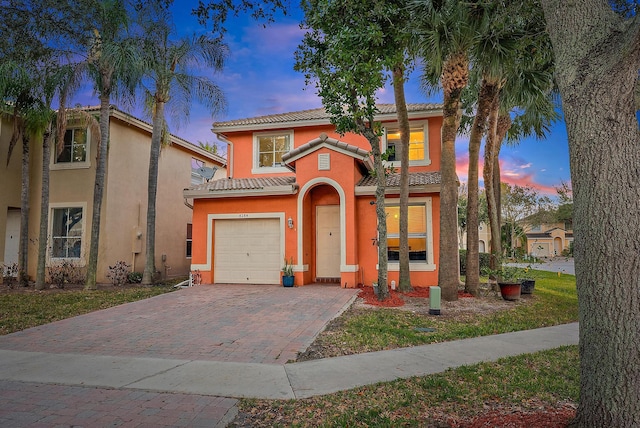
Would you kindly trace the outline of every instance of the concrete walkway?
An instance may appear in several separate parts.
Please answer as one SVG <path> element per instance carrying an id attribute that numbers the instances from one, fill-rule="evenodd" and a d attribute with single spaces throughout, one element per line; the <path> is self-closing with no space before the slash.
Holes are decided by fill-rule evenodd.
<path id="1" fill-rule="evenodd" d="M 329 320 L 349 305 L 356 291 L 322 286 L 301 287 L 292 290 L 234 286 L 226 287 L 203 286 L 124 305 L 0 337 L 0 426 L 23 427 L 86 426 L 223 427 L 237 415 L 236 398 L 245 397 L 287 399 L 310 397 L 383 381 L 435 373 L 454 367 L 578 343 L 578 325 L 573 324 L 416 347 L 296 363 L 287 363 L 288 358 L 280 355 L 304 350 Z M 176 329 L 178 321 L 164 320 L 165 342 L 173 343 L 200 339 L 206 343 L 218 343 L 221 327 L 226 322 L 245 332 L 242 349 L 252 349 L 258 358 L 247 356 L 236 361 L 237 352 L 214 353 L 205 346 L 197 349 L 190 358 L 185 351 L 173 353 L 155 344 L 163 334 L 146 343 L 142 331 L 150 328 L 152 333 L 163 330 L 160 320 L 180 302 L 187 323 L 196 318 L 208 328 L 193 326 L 196 334 L 189 333 L 188 324 Z M 290 304 L 278 308 L 278 315 L 272 313 L 273 323 L 292 317 L 298 318 L 283 341 L 282 334 L 272 331 L 274 338 L 262 336 L 269 326 L 254 325 L 257 335 L 243 329 L 244 318 L 271 302 L 286 299 Z M 151 318 L 154 322 L 136 324 L 135 316 Z M 312 306 L 321 311 L 311 316 L 298 311 L 313 312 Z M 170 338 L 183 332 L 189 339 Z M 236 303 L 222 301 L 233 294 Z M 234 311 L 224 312 L 223 307 L 234 306 Z M 232 342 L 218 346 L 234 348 Z M 99 337 L 85 336 L 89 330 Z M 74 328 L 81 330 L 74 333 L 67 330 Z"/>

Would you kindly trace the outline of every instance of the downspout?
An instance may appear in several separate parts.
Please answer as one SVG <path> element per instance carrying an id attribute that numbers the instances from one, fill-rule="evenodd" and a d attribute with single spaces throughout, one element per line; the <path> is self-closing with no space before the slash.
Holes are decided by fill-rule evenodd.
<path id="1" fill-rule="evenodd" d="M 193 210 L 193 205 L 189 203 L 187 198 L 184 198 L 184 202 L 185 206 L 186 206 L 192 210 Z"/>

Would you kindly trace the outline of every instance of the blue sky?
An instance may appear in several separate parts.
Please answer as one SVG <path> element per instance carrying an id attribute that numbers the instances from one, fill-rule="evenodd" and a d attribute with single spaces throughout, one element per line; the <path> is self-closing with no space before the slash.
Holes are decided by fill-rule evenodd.
<path id="1" fill-rule="evenodd" d="M 294 10 L 285 17 L 278 16 L 275 23 L 265 26 L 247 17 L 232 18 L 228 23 L 228 33 L 224 38 L 231 51 L 223 72 L 210 76 L 224 91 L 227 101 L 227 111 L 213 116 L 198 104 L 192 106 L 190 122 L 178 125 L 174 120 L 169 119 L 170 128 L 173 133 L 194 143 L 216 141 L 210 127 L 214 121 L 219 121 L 316 108 L 322 105 L 313 87 L 305 87 L 304 76 L 293 70 L 295 50 L 302 39 L 303 31 L 298 27 L 303 14 L 298 10 Z M 555 195 L 554 186 L 558 186 L 562 181 L 570 182 L 569 161 L 566 130 L 563 122 L 558 122 L 546 140 L 524 139 L 515 147 L 503 147 L 501 152 L 502 180 L 514 184 L 535 186 L 542 194 Z M 190 14 L 193 2 L 182 1 L 174 7 L 174 17 L 182 34 L 207 33 Z M 441 102 L 441 97 L 429 98 L 420 90 L 418 82 L 419 70 L 414 73 L 406 87 L 406 95 L 408 103 Z M 466 181 L 468 161 L 466 136 L 459 136 L 457 142 L 458 174 L 461 181 Z M 379 101 L 383 103 L 393 103 L 392 89 L 381 91 Z M 134 110 L 133 114 L 142 114 Z M 97 97 L 93 103 L 97 105 Z"/>

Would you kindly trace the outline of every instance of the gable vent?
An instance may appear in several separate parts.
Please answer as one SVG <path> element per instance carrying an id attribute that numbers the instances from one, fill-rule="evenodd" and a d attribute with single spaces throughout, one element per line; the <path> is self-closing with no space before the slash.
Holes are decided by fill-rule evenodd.
<path id="1" fill-rule="evenodd" d="M 325 153 L 323 154 L 319 154 L 318 157 L 318 169 L 319 171 L 326 170 L 330 170 L 330 155 L 329 153 Z"/>

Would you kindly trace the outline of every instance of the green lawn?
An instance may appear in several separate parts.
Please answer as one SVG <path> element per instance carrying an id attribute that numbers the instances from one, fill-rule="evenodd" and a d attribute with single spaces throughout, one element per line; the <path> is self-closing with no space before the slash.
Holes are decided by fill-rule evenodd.
<path id="1" fill-rule="evenodd" d="M 363 310 L 347 311 L 336 321 L 341 327 L 337 329 L 329 329 L 318 337 L 323 346 L 354 350 L 355 353 L 426 344 L 523 330 L 575 322 L 578 318 L 575 277 L 571 275 L 558 276 L 556 273 L 535 271 L 536 283 L 534 294 L 530 297 L 522 298 L 519 303 L 513 303 L 511 309 L 487 314 L 479 313 L 459 319 L 432 316 L 389 308 L 382 308 L 375 310 Z M 433 333 L 416 332 L 416 327 L 436 329 Z"/>
<path id="2" fill-rule="evenodd" d="M 91 291 L 75 290 L 66 290 L 58 292 L 33 292 L 0 294 L 0 335 L 8 334 L 13 332 L 59 320 L 126 303 L 144 299 L 175 290 L 171 284 L 151 287 L 120 288 L 116 287 L 108 289 Z"/>

